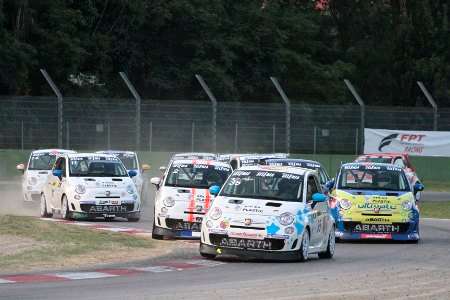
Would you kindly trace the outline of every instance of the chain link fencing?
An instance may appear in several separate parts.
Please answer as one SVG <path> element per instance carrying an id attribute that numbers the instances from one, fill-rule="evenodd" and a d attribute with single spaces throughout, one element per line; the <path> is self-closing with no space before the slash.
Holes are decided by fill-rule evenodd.
<path id="1" fill-rule="evenodd" d="M 120 149 L 179 152 L 184 151 L 212 151 L 212 109 L 210 101 L 178 101 L 143 99 L 141 105 L 141 116 L 140 149 L 136 149 L 136 105 L 134 99 L 76 98 L 66 97 L 63 101 L 63 147 L 70 149 L 92 150 L 107 149 Z M 293 103 L 291 107 L 291 140 L 289 152 L 293 153 L 330 154 L 357 154 L 362 150 L 361 115 L 360 107 L 355 105 L 316 105 L 301 103 Z M 286 152 L 286 115 L 284 103 L 219 102 L 217 110 L 217 152 Z M 55 97 L 0 97 L 0 149 L 22 149 L 53 148 L 58 146 L 58 128 L 57 101 Z M 365 127 L 372 128 L 415 130 L 433 130 L 433 109 L 428 107 L 385 107 L 365 106 Z M 438 130 L 450 130 L 450 108 L 439 108 Z"/>

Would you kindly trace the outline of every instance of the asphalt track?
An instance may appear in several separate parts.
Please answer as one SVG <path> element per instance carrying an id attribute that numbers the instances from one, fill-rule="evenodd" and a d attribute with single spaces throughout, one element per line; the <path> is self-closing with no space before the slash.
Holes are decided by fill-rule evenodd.
<path id="1" fill-rule="evenodd" d="M 422 239 L 419 244 L 385 243 L 351 243 L 337 244 L 335 257 L 331 260 L 320 260 L 314 256 L 309 262 L 303 263 L 293 262 L 289 263 L 242 261 L 231 259 L 225 260 L 226 264 L 206 269 L 195 269 L 182 272 L 155 273 L 111 278 L 45 283 L 3 284 L 0 288 L 0 299 L 192 299 L 223 299 L 227 298 L 244 299 L 407 299 L 450 299 L 450 220 L 421 219 L 421 233 Z M 128 223 L 123 221 L 109 222 L 109 225 L 122 227 L 126 226 L 150 229 L 152 222 L 152 201 L 146 201 L 144 214 L 140 223 Z M 184 248 L 184 243 L 180 242 L 180 248 L 175 257 L 182 259 L 199 255 L 194 247 Z M 421 201 L 430 201 L 429 195 L 424 194 Z"/>

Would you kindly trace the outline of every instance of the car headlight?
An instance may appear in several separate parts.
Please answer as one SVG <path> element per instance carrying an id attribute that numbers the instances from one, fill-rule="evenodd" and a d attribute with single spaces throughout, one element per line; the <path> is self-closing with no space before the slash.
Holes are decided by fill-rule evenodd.
<path id="1" fill-rule="evenodd" d="M 134 194 L 135 190 L 133 186 L 134 185 L 128 185 L 126 189 L 129 194 Z"/>
<path id="2" fill-rule="evenodd" d="M 294 227 L 286 227 L 284 231 L 285 231 L 285 234 L 293 234 L 295 230 Z"/>
<path id="3" fill-rule="evenodd" d="M 80 194 L 84 194 L 86 191 L 86 187 L 84 185 L 78 184 L 77 186 L 76 184 L 75 191 L 76 193 Z"/>
<path id="4" fill-rule="evenodd" d="M 346 199 L 341 199 L 340 201 L 339 199 L 339 204 L 340 208 L 344 209 L 342 210 L 347 210 L 351 208 L 352 204 L 351 201 L 350 201 Z"/>
<path id="5" fill-rule="evenodd" d="M 280 224 L 284 226 L 287 226 L 293 223 L 295 218 L 294 215 L 288 212 L 281 214 L 279 217 Z"/>
<path id="6" fill-rule="evenodd" d="M 206 223 L 206 225 L 208 228 L 212 228 L 213 226 L 213 222 L 210 220 L 209 219 Z"/>
<path id="7" fill-rule="evenodd" d="M 404 210 L 411 210 L 413 205 L 411 201 L 403 201 L 401 205 Z"/>
<path id="8" fill-rule="evenodd" d="M 37 184 L 37 178 L 35 177 L 32 177 L 28 178 L 28 183 L 29 185 L 33 185 Z"/>
<path id="9" fill-rule="evenodd" d="M 175 205 L 175 201 L 174 198 L 170 197 L 168 197 L 164 199 L 163 202 L 165 206 L 170 207 L 174 206 Z"/>
<path id="10" fill-rule="evenodd" d="M 216 207 L 215 207 L 210 211 L 210 215 L 209 215 L 211 219 L 216 220 L 220 218 L 222 214 L 222 212 L 220 208 Z"/>

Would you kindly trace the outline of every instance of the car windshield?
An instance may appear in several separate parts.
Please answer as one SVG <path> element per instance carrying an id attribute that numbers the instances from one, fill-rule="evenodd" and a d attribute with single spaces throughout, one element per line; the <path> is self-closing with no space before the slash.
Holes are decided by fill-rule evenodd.
<path id="1" fill-rule="evenodd" d="M 29 164 L 28 169 L 29 170 L 51 170 L 56 159 L 56 153 L 42 152 L 38 152 L 40 153 L 32 153 Z"/>
<path id="2" fill-rule="evenodd" d="M 138 169 L 137 160 L 136 155 L 133 153 L 118 153 L 116 154 L 115 154 L 122 162 L 127 170 L 136 169 Z"/>
<path id="3" fill-rule="evenodd" d="M 350 169 L 345 169 L 345 166 L 341 171 L 338 183 L 338 189 L 354 189 L 377 190 L 400 191 L 409 191 L 409 186 L 405 176 L 401 169 L 395 168 L 390 168 L 370 169 L 366 168 Z"/>
<path id="4" fill-rule="evenodd" d="M 197 188 L 208 188 L 213 185 L 217 185 L 221 186 L 227 179 L 231 172 L 231 168 L 227 166 L 223 166 L 202 164 L 176 163 L 176 161 L 170 168 L 168 173 L 167 180 L 165 184 L 167 186 Z"/>
<path id="5" fill-rule="evenodd" d="M 303 176 L 284 172 L 258 171 L 250 171 L 236 170 L 227 181 L 220 194 L 221 196 L 234 197 L 251 198 L 275 200 L 297 202 L 301 202 Z"/>
<path id="6" fill-rule="evenodd" d="M 81 177 L 124 177 L 128 176 L 127 172 L 125 168 L 119 159 L 115 157 L 89 156 L 84 157 L 73 157 L 69 159 L 70 163 L 70 176 Z"/>

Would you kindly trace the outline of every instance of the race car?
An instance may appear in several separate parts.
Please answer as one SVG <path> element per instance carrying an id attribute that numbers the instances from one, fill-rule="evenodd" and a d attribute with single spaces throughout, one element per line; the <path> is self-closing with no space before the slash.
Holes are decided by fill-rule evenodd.
<path id="1" fill-rule="evenodd" d="M 415 184 L 420 181 L 416 173 L 416 170 L 412 164 L 407 153 L 374 153 L 370 154 L 365 154 L 360 156 L 355 159 L 355 162 L 369 162 L 382 163 L 393 164 L 398 167 L 403 169 L 411 187 L 414 187 Z M 420 200 L 420 191 L 416 195 L 416 200 Z"/>
<path id="2" fill-rule="evenodd" d="M 23 173 L 21 182 L 23 199 L 25 201 L 39 201 L 42 188 L 46 181 L 56 159 L 57 155 L 65 153 L 76 153 L 75 151 L 60 149 L 43 149 L 41 150 L 32 151 L 29 157 L 28 162 L 26 165 L 22 163 L 17 165 L 15 168 Z"/>
<path id="3" fill-rule="evenodd" d="M 391 164 L 375 163 L 347 163 L 341 166 L 337 179 L 331 194 L 340 212 L 336 221 L 336 237 L 341 240 L 376 239 L 382 239 L 417 242 L 420 238 L 419 229 L 419 211 L 412 191 L 403 169 Z M 422 191 L 424 186 L 417 182 L 413 188 L 415 192 Z"/>
<path id="4" fill-rule="evenodd" d="M 200 234 L 200 226 L 204 216 L 212 203 L 213 197 L 209 192 L 208 188 L 213 185 L 222 185 L 231 173 L 231 168 L 229 164 L 217 161 L 201 160 L 174 160 L 170 164 L 163 178 L 157 177 L 152 178 L 151 181 L 157 188 L 155 199 L 155 205 L 153 231 L 153 239 L 176 238 L 199 238 Z"/>
<path id="5" fill-rule="evenodd" d="M 138 192 L 142 200 L 142 193 L 144 180 L 143 175 L 144 172 L 150 170 L 150 166 L 148 164 L 144 164 L 140 166 L 138 157 L 135 152 L 127 151 L 123 151 L 110 150 L 106 151 L 99 151 L 95 153 L 116 155 L 122 162 L 127 170 L 127 171 L 134 170 L 136 171 L 137 175 L 132 178 L 136 186 Z"/>
<path id="6" fill-rule="evenodd" d="M 265 164 L 265 161 L 269 159 L 283 158 L 287 158 L 289 155 L 282 153 L 275 153 L 271 154 L 223 154 L 218 156 L 218 160 L 230 163 L 233 169 L 234 170 L 244 166 L 252 166 Z"/>
<path id="7" fill-rule="evenodd" d="M 187 153 L 180 153 L 174 154 L 171 158 L 171 160 L 179 160 L 184 159 L 191 160 L 195 159 L 204 160 L 215 160 L 217 157 L 217 155 L 213 153 L 193 152 L 189 152 Z"/>
<path id="8" fill-rule="evenodd" d="M 60 212 L 63 219 L 92 219 L 98 217 L 102 217 L 108 220 L 112 220 L 116 217 L 122 217 L 134 222 L 139 220 L 141 207 L 140 196 L 131 178 L 137 175 L 135 170 L 127 171 L 121 160 L 117 156 L 113 155 L 94 153 L 81 153 L 79 154 L 67 154 L 59 155 L 49 176 L 48 182 L 43 188 L 41 195 L 41 202 L 40 213 L 42 217 L 50 217 L 56 212 Z"/>
<path id="9" fill-rule="evenodd" d="M 223 255 L 231 255 L 245 258 L 266 259 L 295 260 L 305 261 L 313 254 L 318 254 L 320 258 L 332 258 L 335 251 L 335 223 L 333 218 L 329 213 L 327 198 L 321 191 L 318 175 L 314 170 L 290 167 L 266 166 L 251 166 L 241 168 L 233 172 L 222 188 L 216 186 L 210 187 L 210 192 L 217 195 L 202 224 L 200 251 L 202 256 L 212 258 Z"/>

